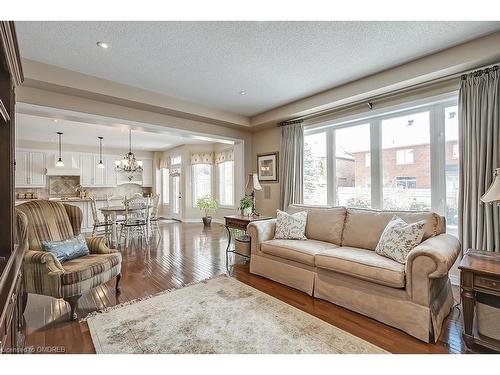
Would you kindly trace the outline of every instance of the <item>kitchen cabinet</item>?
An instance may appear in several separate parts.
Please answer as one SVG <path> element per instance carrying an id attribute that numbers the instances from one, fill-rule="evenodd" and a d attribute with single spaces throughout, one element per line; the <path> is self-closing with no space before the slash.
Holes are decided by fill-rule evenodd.
<path id="1" fill-rule="evenodd" d="M 85 187 L 111 187 L 116 186 L 115 157 L 110 156 L 106 157 L 103 157 L 103 163 L 106 168 L 98 168 L 99 158 L 100 157 L 89 154 L 82 154 L 80 157 L 80 184 Z"/>
<path id="2" fill-rule="evenodd" d="M 80 175 L 80 184 L 85 187 L 94 186 L 94 155 L 80 155 L 79 161 Z"/>
<path id="3" fill-rule="evenodd" d="M 16 187 L 45 187 L 46 183 L 46 154 L 42 152 L 16 151 L 16 158 L 15 181 Z"/>

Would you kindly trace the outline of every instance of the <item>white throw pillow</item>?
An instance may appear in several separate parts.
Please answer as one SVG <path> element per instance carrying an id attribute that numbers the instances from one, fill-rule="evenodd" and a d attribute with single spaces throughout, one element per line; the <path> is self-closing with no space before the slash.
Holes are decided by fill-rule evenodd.
<path id="1" fill-rule="evenodd" d="M 405 264 L 410 251 L 419 244 L 421 243 L 424 234 L 425 220 L 409 224 L 399 217 L 396 214 L 387 225 L 383 232 L 375 250 L 376 253 L 383 256 L 394 260 L 400 263 Z"/>
<path id="2" fill-rule="evenodd" d="M 303 211 L 292 214 L 289 214 L 281 210 L 277 210 L 277 217 L 275 234 L 274 239 L 296 239 L 303 240 L 307 239 L 305 235 L 305 231 L 307 219 L 307 211 Z"/>

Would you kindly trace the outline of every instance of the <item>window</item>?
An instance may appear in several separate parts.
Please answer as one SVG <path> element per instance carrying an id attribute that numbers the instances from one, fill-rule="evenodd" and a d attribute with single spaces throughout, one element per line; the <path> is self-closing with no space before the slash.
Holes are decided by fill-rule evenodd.
<path id="1" fill-rule="evenodd" d="M 396 176 L 396 185 L 398 188 L 405 189 L 415 189 L 416 187 L 416 177 L 402 177 L 398 176 L 397 178 Z"/>
<path id="2" fill-rule="evenodd" d="M 170 170 L 166 168 L 162 168 L 161 171 L 161 192 L 162 202 L 165 206 L 169 204 L 169 178 Z"/>
<path id="3" fill-rule="evenodd" d="M 413 164 L 414 162 L 413 153 L 413 149 L 402 149 L 396 151 L 396 164 L 401 165 L 409 164 Z"/>
<path id="4" fill-rule="evenodd" d="M 382 208 L 392 210 L 427 210 L 431 208 L 431 182 L 430 159 L 430 138 L 429 111 L 383 119 L 381 123 L 382 143 L 382 161 L 383 175 Z M 415 176 L 414 182 L 409 182 L 411 187 L 402 181 L 398 181 L 398 176 Z"/>
<path id="5" fill-rule="evenodd" d="M 451 149 L 451 158 L 449 152 L 446 152 L 445 169 L 446 199 L 445 214 L 447 226 L 447 232 L 458 237 L 458 209 L 459 175 L 459 165 L 458 126 L 458 118 L 455 114 L 459 111 L 457 106 L 452 106 L 444 108 L 445 128 L 445 138 L 446 150 Z"/>
<path id="6" fill-rule="evenodd" d="M 217 164 L 218 174 L 218 198 L 220 205 L 225 206 L 234 206 L 234 161 L 228 161 Z"/>
<path id="7" fill-rule="evenodd" d="M 371 175 L 371 168 L 370 150 L 370 124 L 363 124 L 342 128 L 335 130 L 335 148 L 336 156 L 335 165 L 336 187 L 336 205 L 366 208 L 370 207 L 371 203 L 371 191 L 370 187 Z M 365 162 L 368 158 L 368 164 Z"/>
<path id="8" fill-rule="evenodd" d="M 458 109 L 456 96 L 448 95 L 389 108 L 384 112 L 374 110 L 370 118 L 367 113 L 334 122 L 319 124 L 305 128 L 304 141 L 304 160 L 303 200 L 305 204 L 346 206 L 396 210 L 432 210 L 447 217 L 448 232 L 455 233 L 458 220 L 458 174 L 459 168 Z"/>
<path id="9" fill-rule="evenodd" d="M 197 200 L 208 195 L 211 195 L 211 190 L 212 180 L 211 176 L 212 170 L 212 165 L 208 164 L 196 164 L 192 166 L 193 195 L 193 207 L 195 207 Z"/>
<path id="10" fill-rule="evenodd" d="M 177 165 L 181 164 L 182 160 L 181 156 L 174 156 L 172 157 L 171 158 L 171 165 Z"/>
<path id="11" fill-rule="evenodd" d="M 326 139 L 326 133 L 324 132 L 304 136 L 304 162 L 303 199 L 304 203 L 312 205 L 327 205 L 327 179 L 326 158 L 327 154 Z"/>

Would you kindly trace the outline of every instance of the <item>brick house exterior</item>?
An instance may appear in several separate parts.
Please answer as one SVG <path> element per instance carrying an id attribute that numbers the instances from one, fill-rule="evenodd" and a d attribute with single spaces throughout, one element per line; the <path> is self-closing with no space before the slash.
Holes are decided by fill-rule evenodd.
<path id="1" fill-rule="evenodd" d="M 428 143 L 423 145 L 416 145 L 397 148 L 386 149 L 382 151 L 383 157 L 383 180 L 384 187 L 396 187 L 399 181 L 400 184 L 408 184 L 408 187 L 420 189 L 431 189 L 430 154 L 430 147 Z M 354 174 L 355 183 L 342 186 L 348 186 L 369 187 L 371 183 L 370 164 L 367 165 L 367 156 L 368 152 L 357 152 L 352 154 L 355 160 L 354 167 Z M 446 147 L 446 168 L 448 173 L 456 171 L 458 175 L 458 143 L 456 140 L 447 142 Z M 398 162 L 398 151 L 403 154 L 413 153 L 413 161 L 409 160 Z M 339 172 L 348 173 L 337 167 L 337 176 L 343 177 Z"/>

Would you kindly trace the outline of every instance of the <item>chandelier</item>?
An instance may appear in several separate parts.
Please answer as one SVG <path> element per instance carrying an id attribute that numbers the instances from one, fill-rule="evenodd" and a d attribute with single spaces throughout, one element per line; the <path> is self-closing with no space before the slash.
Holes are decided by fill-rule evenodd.
<path id="1" fill-rule="evenodd" d="M 142 165 L 142 161 L 137 161 L 134 154 L 132 153 L 131 146 L 131 129 L 129 129 L 129 152 L 125 154 L 122 160 L 114 162 L 116 166 L 115 169 L 117 172 L 128 173 L 138 173 L 143 171 Z"/>

